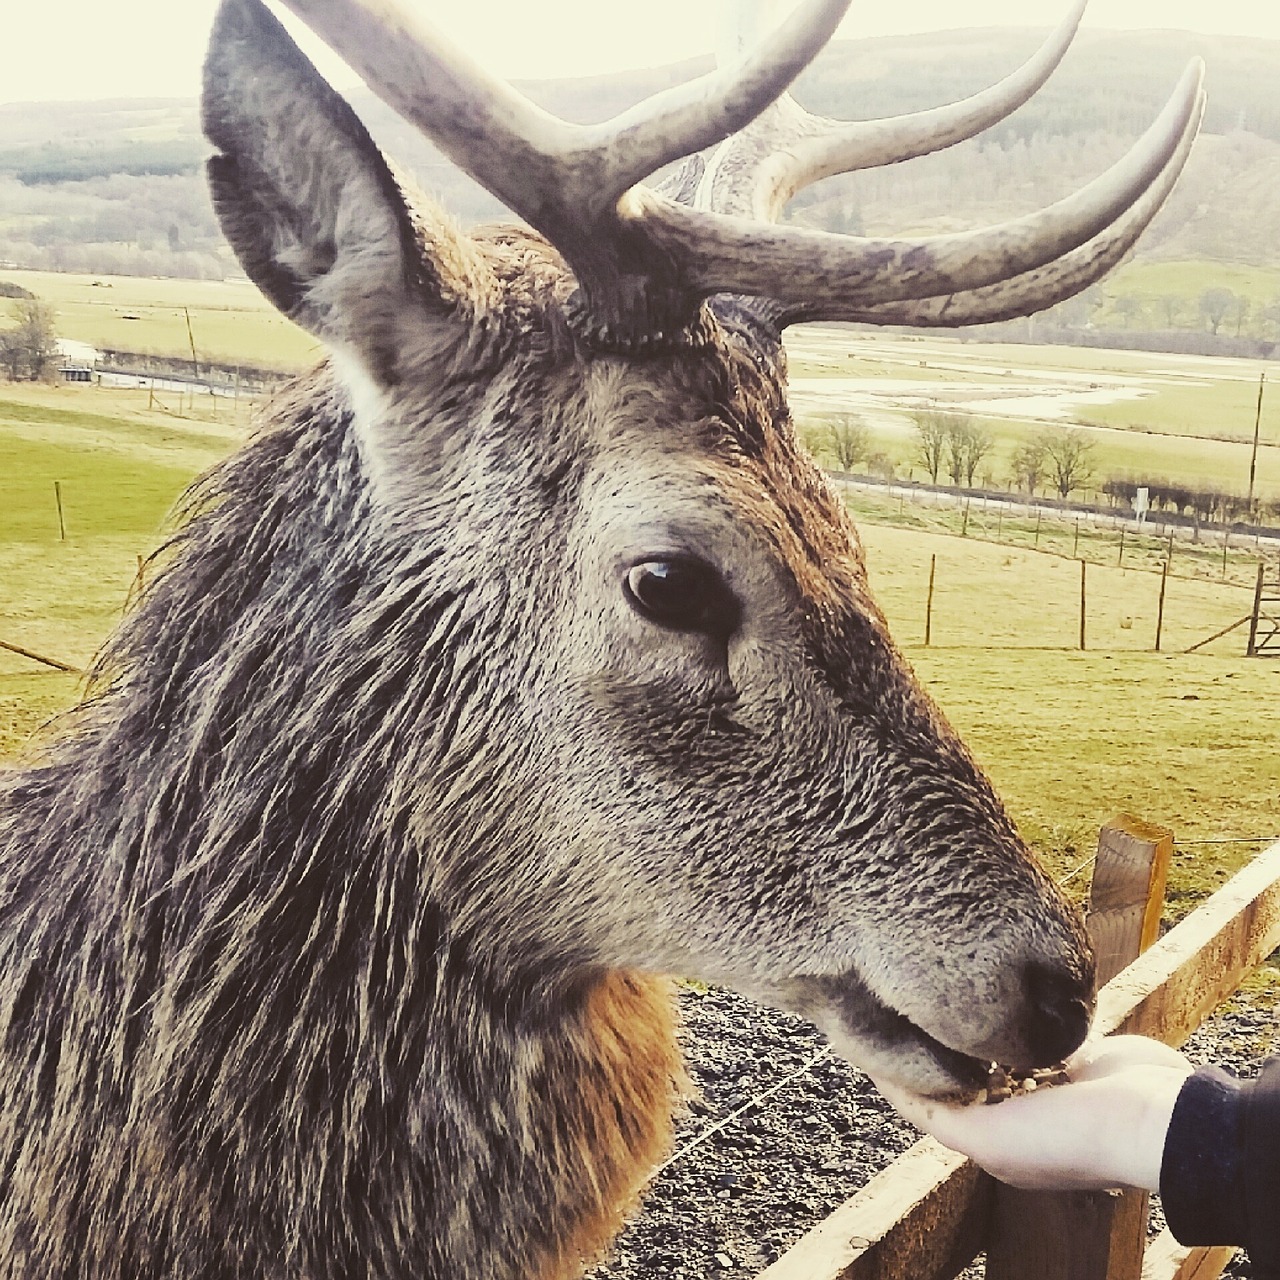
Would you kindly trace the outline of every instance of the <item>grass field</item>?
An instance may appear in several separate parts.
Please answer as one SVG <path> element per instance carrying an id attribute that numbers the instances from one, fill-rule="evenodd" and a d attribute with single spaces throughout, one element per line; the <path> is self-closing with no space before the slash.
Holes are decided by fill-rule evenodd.
<path id="1" fill-rule="evenodd" d="M 986 428 L 995 444 L 980 470 L 998 488 L 1008 484 L 1013 453 L 1021 443 L 1054 422 L 1083 425 L 1094 446 L 1092 465 L 1098 483 L 1115 474 L 1179 480 L 1193 487 L 1211 486 L 1243 494 L 1247 488 L 1260 377 L 1266 366 L 1257 361 L 1073 348 L 964 343 L 943 336 L 901 337 L 820 327 L 798 331 L 791 350 L 793 401 L 799 419 L 814 424 L 835 413 L 857 411 L 868 424 L 873 449 L 885 452 L 903 476 L 926 477 L 917 453 L 911 411 L 933 407 L 967 414 Z M 1272 385 L 1263 394 L 1255 493 L 1266 500 L 1280 498 L 1280 385 Z"/>
<path id="2" fill-rule="evenodd" d="M 902 475 L 923 473 L 914 451 L 909 409 L 931 403 L 968 412 L 989 428 L 996 445 L 982 467 L 997 487 L 1006 482 L 1016 446 L 1048 421 L 1079 421 L 1089 428 L 1095 443 L 1094 470 L 1099 481 L 1112 474 L 1139 474 L 1242 492 L 1246 489 L 1259 375 L 1259 362 L 1076 348 L 964 343 L 943 335 L 902 336 L 804 325 L 788 335 L 797 414 L 814 420 L 825 411 L 865 411 L 876 447 L 893 459 Z M 106 347 L 186 358 L 190 356 L 187 317 L 200 360 L 286 370 L 314 361 L 320 352 L 315 340 L 278 314 L 248 281 L 207 282 L 6 271 L 0 274 L 45 298 L 57 309 L 60 335 Z M 1152 294 L 1197 290 L 1218 281 L 1265 300 L 1280 292 L 1280 272 L 1254 272 L 1238 281 L 1231 267 L 1203 263 L 1153 263 L 1126 267 L 1122 285 Z M 1280 498 L 1280 390 L 1264 397 L 1256 492 L 1266 498 Z"/>
<path id="3" fill-rule="evenodd" d="M 893 514 L 883 509 L 862 522 L 874 587 L 901 644 L 923 680 L 987 766 L 1025 832 L 1056 873 L 1063 876 L 1087 858 L 1099 823 L 1121 809 L 1173 826 L 1181 839 L 1171 889 L 1175 912 L 1215 885 L 1280 831 L 1280 664 L 1245 659 L 1239 630 L 1192 656 L 1176 652 L 1242 614 L 1249 604 L 1244 586 L 1192 577 L 1172 579 L 1166 604 L 1165 654 L 1150 653 L 1159 578 L 1148 569 L 1097 564 L 1089 569 L 1088 651 L 1076 651 L 1079 567 L 1066 557 L 1067 524 L 1041 530 L 1047 551 L 959 537 L 945 527 L 903 529 L 875 522 Z M 0 390 L 0 638 L 83 666 L 120 615 L 138 562 L 160 539 L 167 510 L 191 477 L 233 447 L 243 428 L 226 424 L 182 422 L 147 412 L 128 393 L 35 391 L 16 396 Z M 50 717 L 78 697 L 78 679 L 0 652 L 0 753 L 13 757 Z M 931 556 L 938 562 L 932 646 L 923 646 L 924 606 Z M 59 539 L 53 480 L 62 483 L 68 540 Z M 1247 841 L 1227 846 L 1189 843 L 1225 838 Z"/>
<path id="4" fill-rule="evenodd" d="M 77 666 L 86 665 L 119 615 L 137 571 L 137 557 L 147 555 L 160 542 L 167 512 L 193 477 L 235 446 L 245 428 L 227 424 L 182 420 L 145 410 L 146 394 L 87 388 L 0 387 L 0 639 Z M 0 752 L 9 751 L 53 713 L 76 696 L 77 680 L 10 654 L 0 653 Z M 54 481 L 61 486 L 66 541 L 61 540 Z"/>
<path id="5" fill-rule="evenodd" d="M 320 350 L 314 338 L 281 316 L 247 280 L 223 282 L 82 275 L 4 270 L 0 277 L 31 291 L 55 306 L 59 336 L 106 348 L 189 359 L 193 336 L 200 361 L 289 371 L 316 360 Z M 186 326 L 190 314 L 191 338 Z"/>
<path id="6" fill-rule="evenodd" d="M 846 500 L 861 525 L 878 524 L 994 544 L 1014 550 L 1036 551 L 1075 561 L 1082 559 L 1106 569 L 1143 570 L 1158 577 L 1165 559 L 1170 560 L 1171 584 L 1186 579 L 1244 589 L 1251 598 L 1260 559 L 1272 567 L 1269 579 L 1280 566 L 1280 548 L 1275 540 L 1228 532 L 1225 536 L 1219 531 L 1201 533 L 1185 528 L 1174 529 L 1172 541 L 1163 525 L 1154 524 L 1138 529 L 1132 519 L 1074 517 L 1044 509 L 1035 514 L 1023 507 L 947 493 L 918 492 L 910 502 L 900 489 L 898 495 L 870 487 L 846 487 Z"/>
<path id="7" fill-rule="evenodd" d="M 1162 297 L 1173 295 L 1183 300 L 1184 311 L 1181 320 L 1184 325 L 1198 316 L 1197 306 L 1200 295 L 1209 288 L 1224 287 L 1246 297 L 1259 306 L 1274 302 L 1280 295 L 1280 269 L 1209 261 L 1148 261 L 1127 263 L 1108 276 L 1102 286 L 1105 296 L 1113 298 L 1125 293 L 1135 294 L 1152 305 L 1152 318 L 1154 323 L 1156 305 Z M 1225 323 L 1221 332 L 1233 332 L 1233 326 Z"/>

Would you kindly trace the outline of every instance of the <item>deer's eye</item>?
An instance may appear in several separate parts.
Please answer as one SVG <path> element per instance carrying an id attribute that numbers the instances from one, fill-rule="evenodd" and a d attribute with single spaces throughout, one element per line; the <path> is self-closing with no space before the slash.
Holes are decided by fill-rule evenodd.
<path id="1" fill-rule="evenodd" d="M 626 574 L 624 590 L 630 603 L 645 618 L 667 628 L 683 631 L 697 631 L 725 637 L 738 625 L 739 604 L 717 571 L 701 560 L 682 555 L 646 560 L 635 565 Z"/>

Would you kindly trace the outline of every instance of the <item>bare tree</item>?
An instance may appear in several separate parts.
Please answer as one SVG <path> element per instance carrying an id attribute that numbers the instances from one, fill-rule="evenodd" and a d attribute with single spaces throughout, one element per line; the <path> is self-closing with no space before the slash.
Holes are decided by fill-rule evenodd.
<path id="1" fill-rule="evenodd" d="M 1067 498 L 1072 491 L 1088 484 L 1093 477 L 1093 442 L 1082 429 L 1072 426 L 1061 426 L 1048 429 L 1043 435 L 1044 449 L 1055 487 L 1062 498 Z"/>
<path id="2" fill-rule="evenodd" d="M 870 434 L 865 420 L 858 414 L 846 413 L 828 422 L 828 446 L 836 461 L 838 469 L 844 472 L 850 472 L 869 454 Z"/>
<path id="3" fill-rule="evenodd" d="M 35 381 L 48 377 L 54 370 L 58 357 L 54 310 L 50 304 L 36 297 L 15 300 L 10 311 L 16 322 L 14 327 L 0 332 L 0 365 L 4 366 L 10 380 L 25 379 Z"/>
<path id="4" fill-rule="evenodd" d="M 992 449 L 994 441 L 989 431 L 971 418 L 952 415 L 953 420 L 947 435 L 947 455 L 948 469 L 954 484 L 972 487 L 977 469 L 982 460 Z"/>
<path id="5" fill-rule="evenodd" d="M 1011 461 L 1012 476 L 1016 485 L 1020 488 L 1033 495 L 1046 478 L 1048 461 L 1045 440 L 1042 432 L 1021 442 L 1014 452 Z"/>
<path id="6" fill-rule="evenodd" d="M 956 424 L 963 420 L 957 415 L 934 409 L 913 411 L 912 417 L 917 435 L 916 456 L 923 464 L 933 483 L 937 483 L 948 448 L 948 439 Z"/>

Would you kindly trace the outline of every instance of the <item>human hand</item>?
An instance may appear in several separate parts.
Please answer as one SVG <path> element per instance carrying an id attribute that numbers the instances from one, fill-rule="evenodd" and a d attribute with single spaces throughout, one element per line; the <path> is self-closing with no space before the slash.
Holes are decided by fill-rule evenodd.
<path id="1" fill-rule="evenodd" d="M 1043 1088 L 994 1105 L 958 1105 L 922 1098 L 890 1083 L 877 1081 L 877 1087 L 901 1114 L 944 1145 L 963 1154 L 1002 1181 L 1023 1189 L 1078 1190 L 1127 1186 L 1158 1190 L 1164 1142 L 1178 1092 L 1193 1068 L 1182 1053 L 1140 1035 L 1090 1038 L 1067 1063 L 1068 1084 Z"/>

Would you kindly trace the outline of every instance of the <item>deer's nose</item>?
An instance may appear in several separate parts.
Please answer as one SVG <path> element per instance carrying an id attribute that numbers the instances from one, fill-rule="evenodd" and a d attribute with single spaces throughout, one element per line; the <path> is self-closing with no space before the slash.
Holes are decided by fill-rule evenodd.
<path id="1" fill-rule="evenodd" d="M 1062 1061 L 1085 1041 L 1093 1011 L 1092 983 L 1075 974 L 1034 962 L 1026 969 L 1027 1014 L 1026 1045 L 1033 1057 L 1032 1066 L 1050 1066 Z"/>

